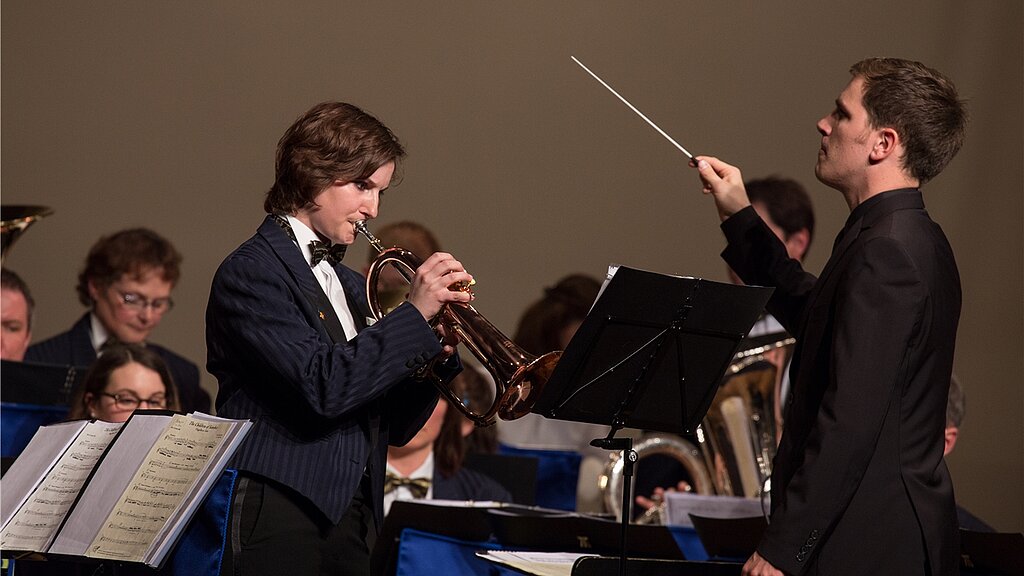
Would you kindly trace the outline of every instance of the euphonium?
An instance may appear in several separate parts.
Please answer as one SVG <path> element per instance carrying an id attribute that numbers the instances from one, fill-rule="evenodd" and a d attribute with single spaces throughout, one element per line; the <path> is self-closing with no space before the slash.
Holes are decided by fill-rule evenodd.
<path id="1" fill-rule="evenodd" d="M 491 374 L 495 385 L 494 402 L 485 414 L 479 414 L 470 409 L 449 386 L 437 379 L 433 379 L 440 392 L 469 419 L 479 426 L 494 424 L 495 416 L 505 420 L 514 420 L 530 412 L 561 356 L 561 351 L 550 352 L 538 357 L 526 352 L 498 330 L 468 303 L 451 303 L 444 305 L 432 323 L 456 334 L 459 338 Z M 378 277 L 386 264 L 392 265 L 410 282 L 422 261 L 413 253 L 398 247 L 385 249 L 377 238 L 370 233 L 364 222 L 356 222 L 355 229 L 365 237 L 379 254 L 368 270 L 366 288 L 369 305 L 374 319 L 379 320 L 384 316 L 377 292 Z M 457 290 L 470 291 L 469 286 L 456 284 L 450 288 Z"/>
<path id="2" fill-rule="evenodd" d="M 756 498 L 771 490 L 767 482 L 771 474 L 772 461 L 781 431 L 780 414 L 778 403 L 779 385 L 795 340 L 787 335 L 779 334 L 759 338 L 768 342 L 739 352 L 734 358 L 698 431 L 698 439 L 718 494 Z"/>

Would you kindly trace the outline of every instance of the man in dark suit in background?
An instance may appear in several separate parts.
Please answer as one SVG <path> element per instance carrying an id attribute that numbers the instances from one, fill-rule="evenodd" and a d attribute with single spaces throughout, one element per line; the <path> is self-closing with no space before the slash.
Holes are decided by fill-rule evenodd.
<path id="1" fill-rule="evenodd" d="M 442 345 L 428 322 L 445 304 L 471 301 L 471 293 L 448 288 L 473 279 L 449 253 L 433 253 L 417 270 L 406 301 L 371 326 L 362 275 L 340 263 L 341 252 L 356 239 L 355 223 L 377 217 L 380 199 L 405 151 L 392 132 L 374 117 L 347 103 L 327 102 L 313 107 L 290 127 L 278 143 L 275 182 L 263 203 L 268 215 L 256 234 L 225 259 L 214 277 L 207 314 L 208 370 L 218 378 L 217 414 L 232 418 L 248 418 L 256 422 L 230 464 L 241 473 L 231 512 L 231 529 L 222 574 L 368 574 L 370 552 L 383 518 L 383 492 L 387 446 L 407 443 L 430 415 L 437 400 L 436 388 L 416 374 L 441 354 L 431 369 L 446 381 L 462 370 L 450 337 Z"/>
<path id="2" fill-rule="evenodd" d="M 951 480 L 943 459 L 942 435 L 961 300 L 960 284 L 953 253 L 942 231 L 927 215 L 919 187 L 941 172 L 963 144 L 967 113 L 950 80 L 919 63 L 895 59 L 869 59 L 853 65 L 851 81 L 837 99 L 835 109 L 817 123 L 822 139 L 815 172 L 820 181 L 842 193 L 852 212 L 819 279 L 804 271 L 749 204 L 738 169 L 710 156 L 696 159 L 705 194 L 712 194 L 729 244 L 722 256 L 746 283 L 776 287 L 767 309 L 798 339 L 791 368 L 793 391 L 786 424 L 773 468 L 771 524 L 742 572 L 753 575 L 796 574 L 951 575 L 959 572 L 957 521 Z"/>
<path id="3" fill-rule="evenodd" d="M 145 228 L 123 230 L 102 238 L 91 248 L 77 286 L 78 299 L 91 310 L 67 331 L 33 345 L 27 351 L 25 361 L 87 367 L 96 360 L 98 352 L 109 339 L 127 343 L 144 343 L 158 353 L 167 364 L 178 391 L 182 410 L 209 412 L 211 404 L 209 395 L 200 387 L 198 367 L 187 359 L 163 347 L 147 342 L 151 333 L 173 306 L 171 293 L 180 276 L 181 256 L 170 242 L 153 231 Z"/>

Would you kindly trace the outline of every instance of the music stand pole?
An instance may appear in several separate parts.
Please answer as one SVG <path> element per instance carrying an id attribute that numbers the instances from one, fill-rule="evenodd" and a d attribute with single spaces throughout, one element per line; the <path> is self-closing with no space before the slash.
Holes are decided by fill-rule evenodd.
<path id="1" fill-rule="evenodd" d="M 590 442 L 598 448 L 623 451 L 624 481 L 622 498 L 620 574 L 626 574 L 627 532 L 631 517 L 631 482 L 637 457 L 630 438 L 615 438 L 615 434 L 625 427 L 686 434 L 700 423 L 736 350 L 770 297 L 772 288 L 727 285 L 696 278 L 672 276 L 620 267 L 612 271 L 594 306 L 570 342 L 532 411 L 552 419 L 586 422 L 612 426 L 607 437 Z"/>
<path id="2" fill-rule="evenodd" d="M 631 482 L 634 471 L 635 464 L 638 458 L 637 454 L 632 448 L 632 437 L 617 438 L 613 437 L 617 430 L 613 427 L 608 437 L 591 440 L 591 445 L 605 450 L 622 451 L 623 455 L 623 485 L 621 511 L 620 554 L 619 575 L 625 576 L 626 572 L 627 552 L 627 533 L 632 514 L 631 509 Z"/>

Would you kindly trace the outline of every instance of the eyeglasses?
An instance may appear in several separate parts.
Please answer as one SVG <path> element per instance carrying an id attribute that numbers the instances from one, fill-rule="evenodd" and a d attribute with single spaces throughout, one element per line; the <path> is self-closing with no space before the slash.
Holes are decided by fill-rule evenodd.
<path id="1" fill-rule="evenodd" d="M 106 393 L 100 393 L 101 396 L 112 398 L 117 409 L 127 411 L 134 410 L 144 403 L 150 408 L 165 409 L 167 404 L 165 395 L 155 395 L 148 399 L 139 399 L 136 395 L 125 393 L 112 394 Z"/>
<path id="2" fill-rule="evenodd" d="M 150 307 L 154 313 L 162 314 L 172 309 L 174 305 L 173 300 L 169 297 L 150 300 L 139 294 L 130 292 L 124 292 L 118 291 L 120 298 L 120 302 L 126 307 L 140 312 Z"/>

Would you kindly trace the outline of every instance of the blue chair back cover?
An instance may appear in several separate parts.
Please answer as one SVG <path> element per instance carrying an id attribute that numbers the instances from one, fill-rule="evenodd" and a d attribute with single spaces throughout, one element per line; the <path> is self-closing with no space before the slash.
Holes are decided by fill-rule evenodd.
<path id="1" fill-rule="evenodd" d="M 497 543 L 465 541 L 408 528 L 401 532 L 395 572 L 395 576 L 437 576 L 441 575 L 496 576 L 516 575 L 521 576 L 520 572 L 496 564 L 476 556 L 476 551 L 501 549 Z"/>
<path id="2" fill-rule="evenodd" d="M 65 406 L 51 405 L 43 405 L 3 402 L 0 406 L 0 454 L 3 458 L 16 458 L 25 448 L 40 426 L 58 422 L 66 418 L 69 408 Z"/>
<path id="3" fill-rule="evenodd" d="M 223 473 L 186 529 L 171 557 L 159 573 L 177 576 L 219 576 L 223 554 L 226 544 L 230 507 L 238 471 L 227 468 Z"/>
<path id="4" fill-rule="evenodd" d="M 529 449 L 516 448 L 502 444 L 499 448 L 499 454 L 534 457 L 538 459 L 535 505 L 547 508 L 570 511 L 575 511 L 578 480 L 582 455 L 573 451 Z"/>

